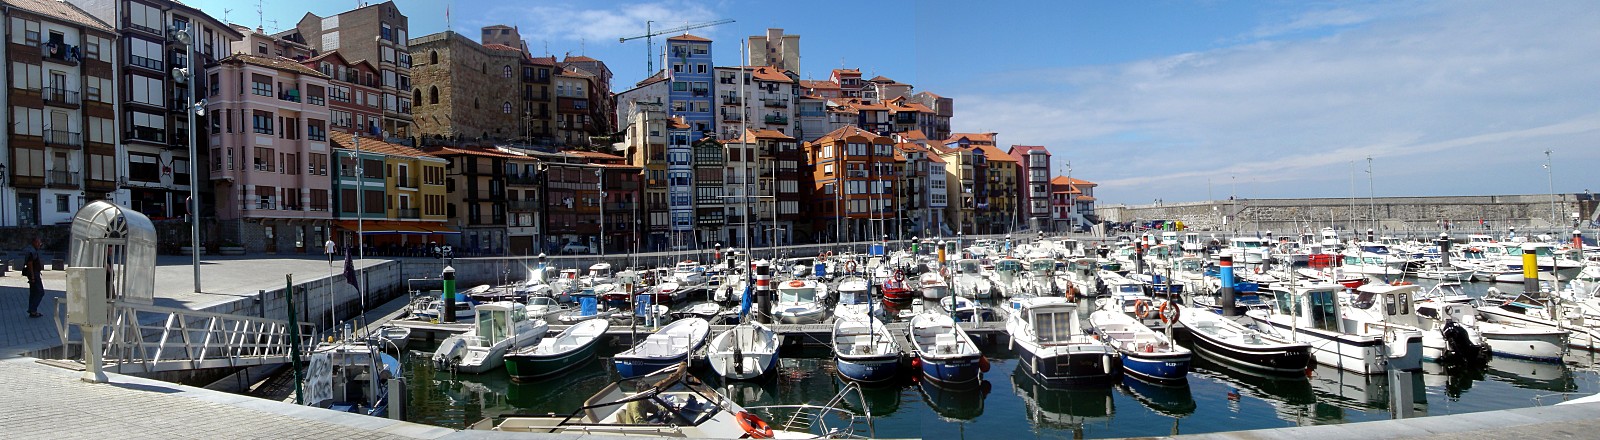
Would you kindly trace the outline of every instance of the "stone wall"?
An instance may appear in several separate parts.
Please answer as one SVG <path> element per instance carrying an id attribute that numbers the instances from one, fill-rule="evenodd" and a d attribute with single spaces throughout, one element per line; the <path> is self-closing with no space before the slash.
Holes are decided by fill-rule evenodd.
<path id="1" fill-rule="evenodd" d="M 1375 212 L 1378 228 L 1390 231 L 1406 231 L 1439 230 L 1440 222 L 1448 221 L 1455 230 L 1478 228 L 1480 219 L 1496 231 L 1509 227 L 1551 229 L 1571 227 L 1570 213 L 1577 212 L 1584 218 L 1590 217 L 1595 209 L 1583 194 L 1556 194 L 1555 207 L 1559 220 L 1553 224 L 1550 220 L 1552 203 L 1550 195 L 1520 195 L 1362 198 L 1264 199 L 1244 199 L 1129 206 L 1100 206 L 1096 213 L 1109 222 L 1125 222 L 1139 220 L 1179 220 L 1192 230 L 1222 230 L 1229 229 L 1290 231 L 1328 226 L 1349 230 L 1360 230 L 1373 227 Z"/>
<path id="2" fill-rule="evenodd" d="M 517 133 L 524 110 L 520 97 L 521 51 L 490 50 L 462 35 L 447 31 L 413 39 L 410 47 L 414 62 L 411 72 L 414 90 L 420 91 L 421 99 L 414 103 L 413 116 L 418 132 L 429 137 L 440 135 L 450 138 L 476 139 L 481 137 L 496 138 L 522 137 L 524 133 Z M 432 103 L 431 94 L 434 87 L 438 89 L 438 104 Z M 511 102 L 512 110 L 509 114 L 503 111 L 502 104 Z M 512 67 L 511 77 L 505 77 L 502 70 L 507 66 Z M 439 64 L 430 63 L 436 53 Z"/>

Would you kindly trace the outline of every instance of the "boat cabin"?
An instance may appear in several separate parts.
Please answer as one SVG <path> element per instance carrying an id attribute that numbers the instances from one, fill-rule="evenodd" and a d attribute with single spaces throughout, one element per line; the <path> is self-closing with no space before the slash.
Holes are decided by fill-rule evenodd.
<path id="1" fill-rule="evenodd" d="M 1277 291 L 1272 300 L 1272 311 L 1276 314 L 1292 316 L 1298 326 L 1336 332 L 1344 332 L 1342 318 L 1339 308 L 1339 293 L 1346 288 L 1338 284 L 1326 283 L 1328 284 L 1311 284 L 1296 286 L 1293 291 Z"/>
<path id="2" fill-rule="evenodd" d="M 815 282 L 804 280 L 792 280 L 778 284 L 778 301 L 786 303 L 808 303 L 815 302 L 816 298 L 816 286 Z"/>
<path id="3" fill-rule="evenodd" d="M 1014 258 L 1002 258 L 995 263 L 995 274 L 998 282 L 1013 282 L 1023 269 L 1023 264 L 1021 260 Z"/>
<path id="4" fill-rule="evenodd" d="M 1044 346 L 1077 343 L 1073 338 L 1082 334 L 1082 329 L 1077 312 L 1075 303 L 1067 302 L 1064 298 L 1050 297 L 1037 297 L 1018 303 L 1021 320 L 1031 329 L 1037 343 Z"/>
<path id="5" fill-rule="evenodd" d="M 505 339 L 514 336 L 513 328 L 516 323 L 528 320 L 526 305 L 519 303 L 511 303 L 499 302 L 483 304 L 476 308 L 477 315 L 475 323 L 477 340 L 469 342 L 479 346 L 488 346 Z"/>

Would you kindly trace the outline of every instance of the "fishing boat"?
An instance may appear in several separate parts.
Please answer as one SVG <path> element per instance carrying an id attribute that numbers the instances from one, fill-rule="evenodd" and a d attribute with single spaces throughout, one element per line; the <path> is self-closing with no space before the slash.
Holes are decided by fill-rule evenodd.
<path id="1" fill-rule="evenodd" d="M 956 271 L 954 278 L 952 290 L 955 295 L 980 299 L 991 297 L 994 289 L 993 284 L 988 278 L 983 275 L 983 269 L 979 260 L 975 259 L 963 259 L 957 261 L 955 265 Z"/>
<path id="2" fill-rule="evenodd" d="M 646 377 L 621 379 L 603 388 L 570 414 L 560 415 L 506 417 L 498 422 L 488 421 L 479 424 L 501 431 L 605 437 L 756 438 L 840 438 L 872 436 L 873 432 L 857 433 L 853 430 L 859 426 L 871 427 L 871 415 L 859 416 L 842 407 L 848 392 L 860 396 L 860 388 L 846 387 L 825 406 L 807 405 L 787 405 L 780 407 L 743 407 L 719 394 L 687 371 L 687 364 L 677 364 Z M 798 415 L 791 418 L 779 418 L 779 414 Z"/>
<path id="3" fill-rule="evenodd" d="M 503 364 L 503 357 L 507 352 L 517 350 L 540 342 L 549 328 L 545 320 L 529 318 L 524 304 L 503 301 L 480 305 L 476 308 L 477 314 L 473 329 L 464 334 L 451 336 L 443 341 L 433 355 L 433 362 L 460 372 L 475 374 L 498 368 Z"/>
<path id="4" fill-rule="evenodd" d="M 920 368 L 920 373 L 931 382 L 947 387 L 958 389 L 970 389 L 979 386 L 982 381 L 982 373 L 989 370 L 989 362 L 963 329 L 950 316 L 928 313 L 915 315 L 910 322 L 910 336 L 916 359 L 913 365 Z"/>
<path id="5" fill-rule="evenodd" d="M 1346 306 L 1338 301 L 1338 293 L 1346 288 L 1342 285 L 1327 283 L 1296 284 L 1291 280 L 1288 291 L 1275 292 L 1272 308 L 1251 310 L 1246 313 L 1263 333 L 1269 333 L 1283 339 L 1309 343 L 1319 363 L 1362 374 L 1379 374 L 1391 369 L 1404 370 L 1420 369 L 1422 356 L 1422 334 L 1416 330 L 1389 326 L 1363 326 L 1344 318 L 1341 309 Z M 1410 294 L 1404 297 L 1404 307 L 1410 308 Z"/>
<path id="6" fill-rule="evenodd" d="M 1018 355 L 1019 370 L 1024 370 L 1051 384 L 1071 384 L 1108 382 L 1120 376 L 1122 370 L 1120 356 L 1115 349 L 1084 333 L 1078 317 L 1076 304 L 1059 297 L 1012 298 L 1017 310 L 1009 314 L 1006 323 L 1006 330 Z"/>
<path id="7" fill-rule="evenodd" d="M 1003 298 L 1007 298 L 1022 294 L 1024 285 L 1022 278 L 1024 267 L 1022 260 L 1010 257 L 1006 257 L 995 260 L 993 273 L 988 277 L 994 293 Z"/>
<path id="8" fill-rule="evenodd" d="M 836 285 L 835 290 L 839 301 L 835 306 L 834 314 L 870 314 L 873 308 L 869 282 L 865 278 L 858 276 L 846 276 Z"/>
<path id="9" fill-rule="evenodd" d="M 612 283 L 614 279 L 612 271 L 612 267 L 611 263 L 601 262 L 590 266 L 587 274 L 579 278 L 578 281 L 582 286 L 589 287 Z"/>
<path id="10" fill-rule="evenodd" d="M 699 351 L 705 347 L 710 325 L 705 319 L 691 318 L 669 324 L 637 343 L 633 347 L 614 356 L 613 365 L 620 376 L 627 378 L 645 376 L 670 366 L 688 361 L 691 354 Z"/>
<path id="11" fill-rule="evenodd" d="M 1552 320 L 1552 309 L 1543 304 L 1501 294 L 1497 289 L 1491 287 L 1488 294 L 1479 304 L 1477 309 L 1481 324 L 1493 352 L 1499 356 L 1518 358 L 1540 361 L 1560 361 L 1568 347 L 1593 350 L 1595 340 L 1600 337 L 1600 330 L 1583 324 L 1583 316 L 1570 317 L 1564 315 Z"/>
<path id="12" fill-rule="evenodd" d="M 1144 379 L 1162 382 L 1177 382 L 1186 380 L 1190 367 L 1191 351 L 1177 345 L 1166 334 L 1152 330 L 1133 317 L 1120 311 L 1100 310 L 1090 314 L 1089 319 L 1092 331 L 1121 354 L 1122 366 L 1125 372 Z M 1169 309 L 1176 313 L 1177 307 L 1173 303 Z"/>
<path id="13" fill-rule="evenodd" d="M 915 298 L 919 293 L 914 289 L 915 285 L 909 285 L 904 271 L 897 269 L 891 275 L 881 286 L 881 292 L 885 301 L 900 302 L 906 302 Z"/>
<path id="14" fill-rule="evenodd" d="M 504 357 L 505 366 L 509 375 L 513 380 L 524 381 L 552 376 L 585 363 L 594 357 L 598 344 L 610 326 L 608 320 L 588 320 L 574 324 L 553 337 L 545 338 L 536 345 L 508 353 Z"/>
<path id="15" fill-rule="evenodd" d="M 1315 365 L 1309 344 L 1282 338 L 1256 331 L 1228 318 L 1204 309 L 1179 306 L 1178 322 L 1193 335 L 1194 348 L 1233 365 L 1272 374 L 1303 374 Z"/>
<path id="16" fill-rule="evenodd" d="M 946 276 L 941 273 L 943 270 L 939 271 L 930 271 L 923 274 L 919 277 L 919 282 L 921 287 L 920 291 L 922 298 L 936 300 L 944 297 L 950 295 L 950 288 Z"/>
<path id="17" fill-rule="evenodd" d="M 824 301 L 826 296 L 823 285 L 813 280 L 796 279 L 777 283 L 777 300 L 773 302 L 772 311 L 773 315 L 782 323 L 789 324 L 802 324 L 821 323 L 830 315 L 829 310 Z"/>
<path id="18" fill-rule="evenodd" d="M 1475 271 L 1472 270 L 1460 269 L 1436 263 L 1429 263 L 1424 265 L 1415 272 L 1415 277 L 1423 279 L 1432 279 L 1453 282 L 1463 282 L 1472 279 Z"/>
<path id="19" fill-rule="evenodd" d="M 775 372 L 778 366 L 780 341 L 778 334 L 766 326 L 750 320 L 745 321 L 719 334 L 712 339 L 708 348 L 707 358 L 713 369 L 724 378 L 736 380 L 747 380 L 759 378 Z"/>
<path id="20" fill-rule="evenodd" d="M 396 358 L 382 351 L 382 348 L 363 340 L 348 339 L 338 342 L 321 344 L 312 351 L 311 356 L 327 356 L 331 367 L 332 389 L 331 399 L 318 402 L 305 402 L 310 405 L 337 411 L 387 418 L 390 379 L 401 377 L 401 364 Z"/>
<path id="21" fill-rule="evenodd" d="M 896 339 L 883 323 L 866 315 L 852 314 L 844 314 L 836 317 L 832 335 L 832 344 L 837 371 L 848 380 L 865 383 L 881 383 L 889 381 L 897 376 L 900 362 L 900 349 Z"/>

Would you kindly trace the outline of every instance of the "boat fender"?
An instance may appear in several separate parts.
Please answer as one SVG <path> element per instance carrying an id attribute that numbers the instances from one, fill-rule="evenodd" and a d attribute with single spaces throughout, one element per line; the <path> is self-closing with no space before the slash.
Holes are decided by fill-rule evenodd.
<path id="1" fill-rule="evenodd" d="M 854 273 L 857 268 L 857 263 L 854 261 L 849 261 L 846 265 L 846 273 Z"/>
<path id="2" fill-rule="evenodd" d="M 768 423 L 748 411 L 741 411 L 736 416 L 739 426 L 748 434 L 750 438 L 761 439 L 766 439 L 773 438 L 774 433 Z"/>
<path id="3" fill-rule="evenodd" d="M 1150 312 L 1150 305 L 1146 301 L 1141 299 L 1142 300 L 1137 300 L 1134 306 L 1136 318 L 1137 317 L 1142 320 L 1148 317 Z"/>
<path id="4" fill-rule="evenodd" d="M 980 356 L 979 363 L 979 367 L 981 372 L 985 372 L 985 373 L 989 371 L 991 367 L 990 363 L 986 356 Z"/>
<path id="5" fill-rule="evenodd" d="M 1317 364 L 1314 353 L 1313 354 L 1308 355 L 1308 361 L 1305 367 L 1305 375 L 1309 378 L 1314 376 L 1315 369 Z"/>
<path id="6" fill-rule="evenodd" d="M 915 369 L 920 370 L 921 366 L 921 363 L 920 358 L 913 357 L 911 360 L 911 365 L 912 369 Z"/>
<path id="7" fill-rule="evenodd" d="M 1102 367 L 1104 374 L 1110 375 L 1112 372 L 1111 362 L 1110 361 L 1111 359 L 1109 355 L 1102 355 Z"/>

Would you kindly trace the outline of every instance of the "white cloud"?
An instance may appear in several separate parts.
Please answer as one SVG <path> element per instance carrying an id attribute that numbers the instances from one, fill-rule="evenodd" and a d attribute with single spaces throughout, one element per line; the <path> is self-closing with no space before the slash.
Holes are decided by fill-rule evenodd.
<path id="1" fill-rule="evenodd" d="M 591 45 L 617 44 L 617 38 L 638 36 L 645 33 L 646 21 L 653 21 L 653 29 L 659 30 L 715 20 L 717 15 L 705 5 L 681 0 L 658 1 L 616 4 L 600 7 L 593 3 L 584 1 L 566 2 L 514 3 L 490 9 L 483 17 L 494 24 L 516 24 L 524 38 L 532 45 L 541 40 L 565 43 L 583 41 Z M 712 32 L 705 28 L 704 33 Z"/>
<path id="2" fill-rule="evenodd" d="M 1593 147 L 1600 132 L 1600 28 L 1600 3 L 1580 2 L 1532 5 L 1490 2 L 1481 4 L 1415 4 L 1363 11 L 1317 11 L 1259 27 L 1253 34 L 1267 37 L 1320 28 L 1327 32 L 1315 39 L 1255 39 L 1215 49 L 1115 65 L 1015 73 L 1005 77 L 1057 78 L 1026 93 L 949 92 L 958 102 L 957 131 L 996 130 L 1005 144 L 1045 144 L 1073 161 L 1075 176 L 1102 182 L 1101 199 L 1135 202 L 1160 198 L 1171 201 L 1206 197 L 1201 181 L 1227 182 L 1234 176 L 1261 184 L 1250 197 L 1341 196 L 1348 191 L 1349 163 L 1373 157 L 1378 194 L 1544 193 L 1543 149 L 1555 149 L 1557 160 L 1556 191 L 1582 191 L 1578 167 L 1558 162 L 1600 164 L 1600 148 Z"/>

